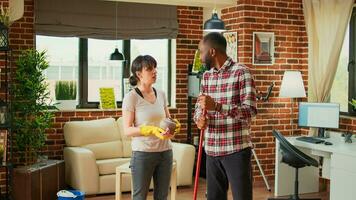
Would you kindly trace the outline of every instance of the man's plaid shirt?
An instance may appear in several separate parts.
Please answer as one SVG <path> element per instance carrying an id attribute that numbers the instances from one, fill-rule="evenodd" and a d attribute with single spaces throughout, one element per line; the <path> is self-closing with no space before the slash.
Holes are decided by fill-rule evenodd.
<path id="1" fill-rule="evenodd" d="M 248 68 L 244 65 L 233 62 L 231 58 L 228 58 L 222 67 L 218 70 L 213 68 L 203 74 L 201 85 L 201 93 L 212 97 L 217 102 L 223 105 L 220 112 L 214 111 L 208 111 L 207 113 L 209 120 L 208 126 L 205 130 L 205 150 L 208 155 L 213 156 L 221 156 L 231 154 L 252 146 L 250 134 L 250 128 L 251 118 L 255 116 L 257 112 L 256 107 L 256 94 L 254 80 Z M 195 107 L 194 120 L 195 122 L 202 114 L 202 110 L 197 102 Z"/>

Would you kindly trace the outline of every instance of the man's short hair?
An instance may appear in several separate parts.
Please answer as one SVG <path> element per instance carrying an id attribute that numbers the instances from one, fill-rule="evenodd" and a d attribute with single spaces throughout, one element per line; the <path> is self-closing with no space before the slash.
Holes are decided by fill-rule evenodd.
<path id="1" fill-rule="evenodd" d="M 203 41 L 204 43 L 209 45 L 210 47 L 215 49 L 220 52 L 225 53 L 226 53 L 226 49 L 227 43 L 225 37 L 221 34 L 216 32 L 212 32 L 204 36 Z"/>

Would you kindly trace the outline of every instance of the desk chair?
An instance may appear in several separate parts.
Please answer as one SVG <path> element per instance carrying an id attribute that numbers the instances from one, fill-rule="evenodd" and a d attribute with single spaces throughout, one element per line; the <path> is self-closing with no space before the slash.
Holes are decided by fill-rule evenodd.
<path id="1" fill-rule="evenodd" d="M 282 156 L 282 162 L 287 164 L 290 166 L 295 168 L 295 177 L 294 194 L 289 198 L 268 198 L 268 200 L 301 200 L 298 195 L 298 169 L 301 168 L 308 166 L 313 166 L 318 168 L 319 164 L 316 160 L 305 154 L 299 150 L 287 141 L 282 134 L 275 130 L 273 130 L 273 134 L 275 138 L 279 141 L 280 145 L 280 148 Z M 319 198 L 306 198 L 302 200 L 322 200 Z"/>

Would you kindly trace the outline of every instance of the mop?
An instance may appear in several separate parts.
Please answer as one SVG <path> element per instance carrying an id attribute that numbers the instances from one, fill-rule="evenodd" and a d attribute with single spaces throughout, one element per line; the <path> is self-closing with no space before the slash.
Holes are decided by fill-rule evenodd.
<path id="1" fill-rule="evenodd" d="M 197 197 L 198 185 L 200 171 L 201 163 L 202 147 L 204 138 L 204 134 L 205 128 L 202 128 L 200 132 L 200 137 L 198 151 L 197 163 L 196 165 L 195 180 L 194 187 L 193 200 L 196 200 Z M 204 110 L 203 113 L 204 116 L 206 116 L 206 110 Z"/>

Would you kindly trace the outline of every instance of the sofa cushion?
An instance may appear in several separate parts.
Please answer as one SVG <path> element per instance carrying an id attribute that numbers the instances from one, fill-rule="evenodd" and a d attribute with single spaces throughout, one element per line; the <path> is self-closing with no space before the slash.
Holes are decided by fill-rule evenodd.
<path id="1" fill-rule="evenodd" d="M 96 160 L 123 157 L 123 148 L 122 141 L 118 140 L 117 141 L 107 142 L 92 144 L 81 146 L 84 148 L 86 148 L 90 150 L 94 153 Z"/>
<path id="2" fill-rule="evenodd" d="M 107 118 L 105 119 L 94 120 L 86 121 L 74 121 L 66 122 L 64 126 L 64 135 L 65 141 L 67 146 L 81 146 L 91 144 L 107 142 L 121 140 L 121 135 L 120 135 L 118 126 L 114 118 Z"/>
<path id="3" fill-rule="evenodd" d="M 124 132 L 123 127 L 122 117 L 120 117 L 117 121 L 117 126 L 118 124 L 120 136 L 122 140 L 123 150 L 123 157 L 131 157 L 132 153 L 131 142 L 131 137 L 127 137 Z"/>
<path id="4" fill-rule="evenodd" d="M 97 160 L 96 162 L 98 166 L 99 172 L 100 175 L 104 175 L 115 174 L 116 172 L 116 167 L 117 167 L 126 163 L 130 162 L 130 158 L 115 158 L 117 159 L 113 159 Z"/>

